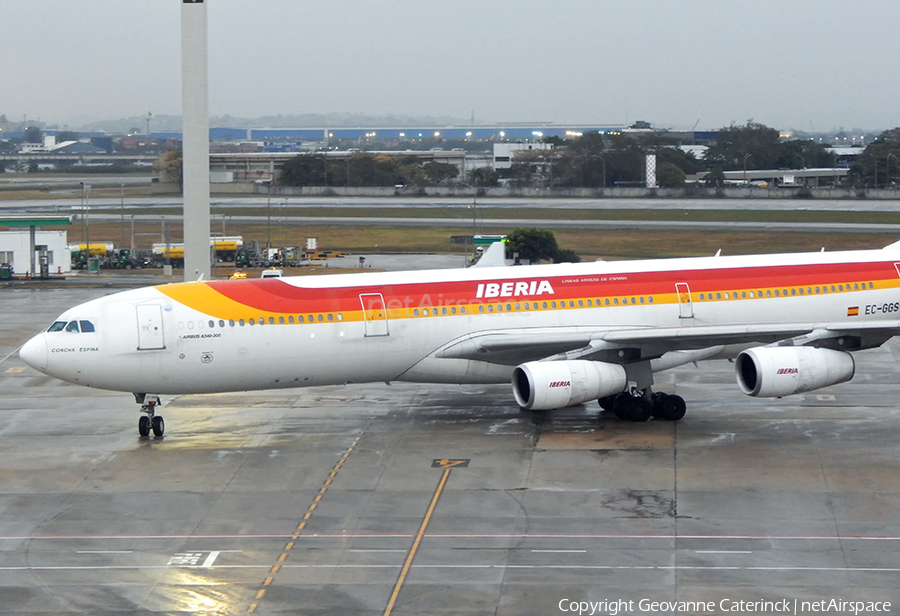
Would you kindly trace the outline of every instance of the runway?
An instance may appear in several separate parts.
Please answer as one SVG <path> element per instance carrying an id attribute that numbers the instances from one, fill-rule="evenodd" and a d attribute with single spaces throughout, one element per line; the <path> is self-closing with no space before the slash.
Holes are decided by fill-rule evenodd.
<path id="1" fill-rule="evenodd" d="M 112 292 L 108 289 L 68 288 L 33 290 L 19 287 L 0 290 L 0 384 L 0 614 L 395 614 L 537 615 L 570 613 L 574 602 L 633 601 L 629 613 L 675 614 L 641 609 L 639 601 L 715 601 L 715 615 L 735 601 L 852 601 L 900 603 L 900 411 L 896 404 L 900 343 L 857 354 L 857 376 L 848 384 L 778 400 L 758 400 L 741 395 L 728 362 L 685 367 L 659 375 L 658 389 L 682 395 L 690 405 L 684 421 L 635 424 L 598 414 L 596 404 L 540 414 L 518 410 L 507 386 L 367 385 L 182 397 L 164 400 L 168 434 L 161 439 L 137 437 L 138 408 L 130 395 L 86 389 L 58 382 L 26 367 L 15 354 L 17 346 L 71 305 Z"/>

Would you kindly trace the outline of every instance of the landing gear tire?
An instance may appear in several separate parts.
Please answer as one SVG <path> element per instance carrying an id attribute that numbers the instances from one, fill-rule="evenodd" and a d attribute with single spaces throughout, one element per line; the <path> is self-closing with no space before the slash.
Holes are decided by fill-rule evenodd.
<path id="1" fill-rule="evenodd" d="M 162 416 L 154 416 L 152 420 L 152 431 L 156 437 L 163 437 L 165 430 L 165 424 L 164 420 Z"/>
<path id="2" fill-rule="evenodd" d="M 643 422 L 650 419 L 652 407 L 650 403 L 642 397 L 638 397 L 623 393 L 616 396 L 613 411 L 618 418 L 623 420 L 637 422 Z"/>
<path id="3" fill-rule="evenodd" d="M 686 412 L 686 404 L 684 400 L 681 396 L 661 393 L 654 393 L 652 400 L 652 413 L 654 417 L 670 421 L 676 421 L 682 419 Z"/>
<path id="4" fill-rule="evenodd" d="M 605 411 L 609 411 L 614 410 L 615 406 L 615 402 L 616 396 L 609 396 L 602 398 L 598 399 L 598 403 L 601 408 Z"/>
<path id="5" fill-rule="evenodd" d="M 663 400 L 661 407 L 661 415 L 663 419 L 671 421 L 677 421 L 683 418 L 686 413 L 686 404 L 683 398 L 677 395 L 669 395 Z"/>
<path id="6" fill-rule="evenodd" d="M 629 406 L 632 395 L 625 393 L 620 393 L 612 397 L 612 409 L 617 418 L 624 420 L 629 420 Z"/>
<path id="7" fill-rule="evenodd" d="M 629 420 L 635 422 L 644 422 L 650 420 L 652 407 L 648 401 L 641 397 L 634 397 L 629 404 Z"/>
<path id="8" fill-rule="evenodd" d="M 162 437 L 165 431 L 165 423 L 162 416 L 156 414 L 156 411 L 160 409 L 162 405 L 159 396 L 154 394 L 134 393 L 135 399 L 141 406 L 140 410 L 142 415 L 139 419 L 138 428 L 139 436 L 144 437 L 149 436 L 151 430 L 156 437 Z"/>

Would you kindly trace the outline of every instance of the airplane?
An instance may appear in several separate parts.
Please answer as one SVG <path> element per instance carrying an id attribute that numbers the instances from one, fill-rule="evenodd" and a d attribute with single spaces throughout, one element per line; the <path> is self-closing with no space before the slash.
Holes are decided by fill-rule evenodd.
<path id="1" fill-rule="evenodd" d="M 782 397 L 850 381 L 856 369 L 852 352 L 878 347 L 900 332 L 900 241 L 879 250 L 703 257 L 335 275 L 173 283 L 117 293 L 69 308 L 47 330 L 24 343 L 19 356 L 30 366 L 57 379 L 89 387 L 133 393 L 141 409 L 138 434 L 162 436 L 166 426 L 159 412 L 160 396 L 377 382 L 511 383 L 514 401 L 523 409 L 549 410 L 595 401 L 624 421 L 680 420 L 687 408 L 681 396 L 652 391 L 655 372 L 710 359 L 733 359 L 739 390 L 753 397 Z"/>

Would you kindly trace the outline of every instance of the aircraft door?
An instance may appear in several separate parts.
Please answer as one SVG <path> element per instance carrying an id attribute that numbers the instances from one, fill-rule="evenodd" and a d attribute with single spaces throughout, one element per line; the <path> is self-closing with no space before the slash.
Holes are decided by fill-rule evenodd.
<path id="1" fill-rule="evenodd" d="M 387 312 L 382 294 L 378 293 L 372 293 L 359 295 L 363 311 L 365 323 L 365 337 L 380 336 L 389 336 L 387 316 Z"/>
<path id="2" fill-rule="evenodd" d="M 165 343 L 162 312 L 162 306 L 157 304 L 136 305 L 138 328 L 138 350 L 150 350 L 165 349 Z"/>
<path id="3" fill-rule="evenodd" d="M 676 283 L 676 292 L 678 297 L 679 309 L 679 317 L 682 319 L 694 318 L 690 290 L 687 283 Z"/>

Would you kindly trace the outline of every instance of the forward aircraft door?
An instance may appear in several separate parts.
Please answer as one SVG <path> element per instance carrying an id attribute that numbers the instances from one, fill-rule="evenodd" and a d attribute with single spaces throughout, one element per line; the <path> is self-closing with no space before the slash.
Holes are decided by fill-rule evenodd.
<path id="1" fill-rule="evenodd" d="M 148 350 L 165 349 L 165 343 L 162 313 L 162 307 L 157 304 L 136 305 L 138 328 L 138 350 Z"/>
<path id="2" fill-rule="evenodd" d="M 693 312 L 690 289 L 687 283 L 676 283 L 676 292 L 678 297 L 679 309 L 679 314 L 680 318 L 685 319 L 693 318 Z"/>
<path id="3" fill-rule="evenodd" d="M 359 295 L 364 315 L 365 325 L 365 337 L 378 336 L 389 336 L 387 314 L 382 294 L 378 293 L 372 293 Z"/>

